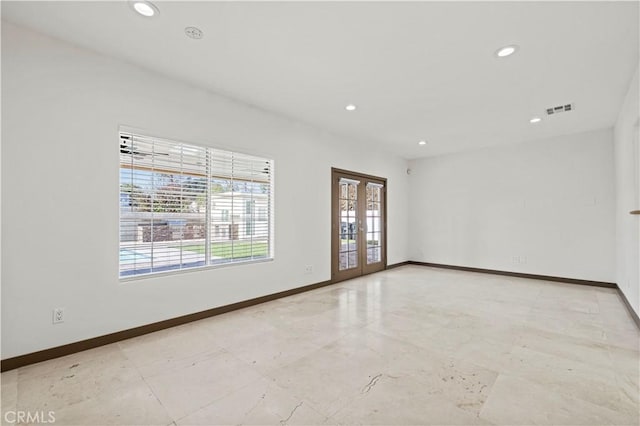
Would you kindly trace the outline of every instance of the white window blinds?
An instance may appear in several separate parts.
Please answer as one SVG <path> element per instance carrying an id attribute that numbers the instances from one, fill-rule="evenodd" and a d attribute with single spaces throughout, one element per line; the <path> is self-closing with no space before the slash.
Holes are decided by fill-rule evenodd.
<path id="1" fill-rule="evenodd" d="M 121 277 L 272 258 L 272 161 L 249 155 L 124 132 L 120 132 L 120 247 L 119 268 Z"/>

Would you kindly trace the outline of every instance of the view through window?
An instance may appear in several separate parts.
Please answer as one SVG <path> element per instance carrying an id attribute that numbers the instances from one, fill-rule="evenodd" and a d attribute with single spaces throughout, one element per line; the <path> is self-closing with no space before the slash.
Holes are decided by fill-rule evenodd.
<path id="1" fill-rule="evenodd" d="M 120 132 L 120 225 L 119 270 L 122 277 L 238 262 L 244 262 L 272 258 L 272 179 L 273 161 L 249 155 L 124 132 Z"/>

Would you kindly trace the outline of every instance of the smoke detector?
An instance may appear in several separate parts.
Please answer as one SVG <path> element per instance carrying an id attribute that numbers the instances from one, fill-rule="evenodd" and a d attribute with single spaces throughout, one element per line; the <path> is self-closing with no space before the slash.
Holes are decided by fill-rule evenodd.
<path id="1" fill-rule="evenodd" d="M 570 103 L 568 104 L 560 105 L 548 108 L 546 110 L 547 115 L 555 115 L 564 112 L 568 112 L 574 110 L 574 104 Z"/>
<path id="2" fill-rule="evenodd" d="M 185 34 L 189 37 L 193 39 L 202 39 L 203 37 L 203 33 L 199 28 L 195 27 L 186 27 L 185 30 Z"/>

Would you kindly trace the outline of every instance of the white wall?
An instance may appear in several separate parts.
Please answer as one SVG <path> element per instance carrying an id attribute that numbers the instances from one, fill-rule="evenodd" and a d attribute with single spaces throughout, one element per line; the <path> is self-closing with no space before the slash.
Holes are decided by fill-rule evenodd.
<path id="1" fill-rule="evenodd" d="M 529 142 L 521 144 L 488 148 L 459 154 L 428 158 L 411 162 L 410 191 L 410 260 L 608 282 L 615 282 L 614 237 L 614 180 L 612 133 L 609 129 Z"/>
<path id="2" fill-rule="evenodd" d="M 330 279 L 330 170 L 332 166 L 388 178 L 388 264 L 407 261 L 407 161 L 385 153 L 360 149 L 355 143 L 190 86 L 3 22 L 2 34 L 2 359 L 112 332 Z M 178 274 L 123 283 L 118 281 L 118 129 L 120 124 L 144 129 L 156 135 L 268 156 L 275 160 L 275 261 Z M 66 323 L 52 326 L 52 308 L 66 307 Z M 313 274 L 304 276 L 304 265 L 314 265 Z"/>
<path id="3" fill-rule="evenodd" d="M 633 145 L 640 143 L 636 141 L 640 116 L 639 99 L 640 90 L 638 70 L 637 70 L 627 93 L 614 129 L 615 162 L 616 174 L 615 182 L 616 188 L 616 238 L 617 260 L 616 271 L 617 281 L 619 286 L 636 312 L 640 315 L 640 271 L 638 270 L 640 261 L 640 216 L 631 216 L 629 212 L 640 208 L 636 185 L 636 164 L 638 153 Z"/>

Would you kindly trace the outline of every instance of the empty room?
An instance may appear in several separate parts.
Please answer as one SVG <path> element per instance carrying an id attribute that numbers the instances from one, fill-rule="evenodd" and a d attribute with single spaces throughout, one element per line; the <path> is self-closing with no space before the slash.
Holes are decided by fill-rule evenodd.
<path id="1" fill-rule="evenodd" d="M 1 1 L 1 425 L 640 425 L 640 3 L 636 1 L 509 2 L 239 1 Z"/>

